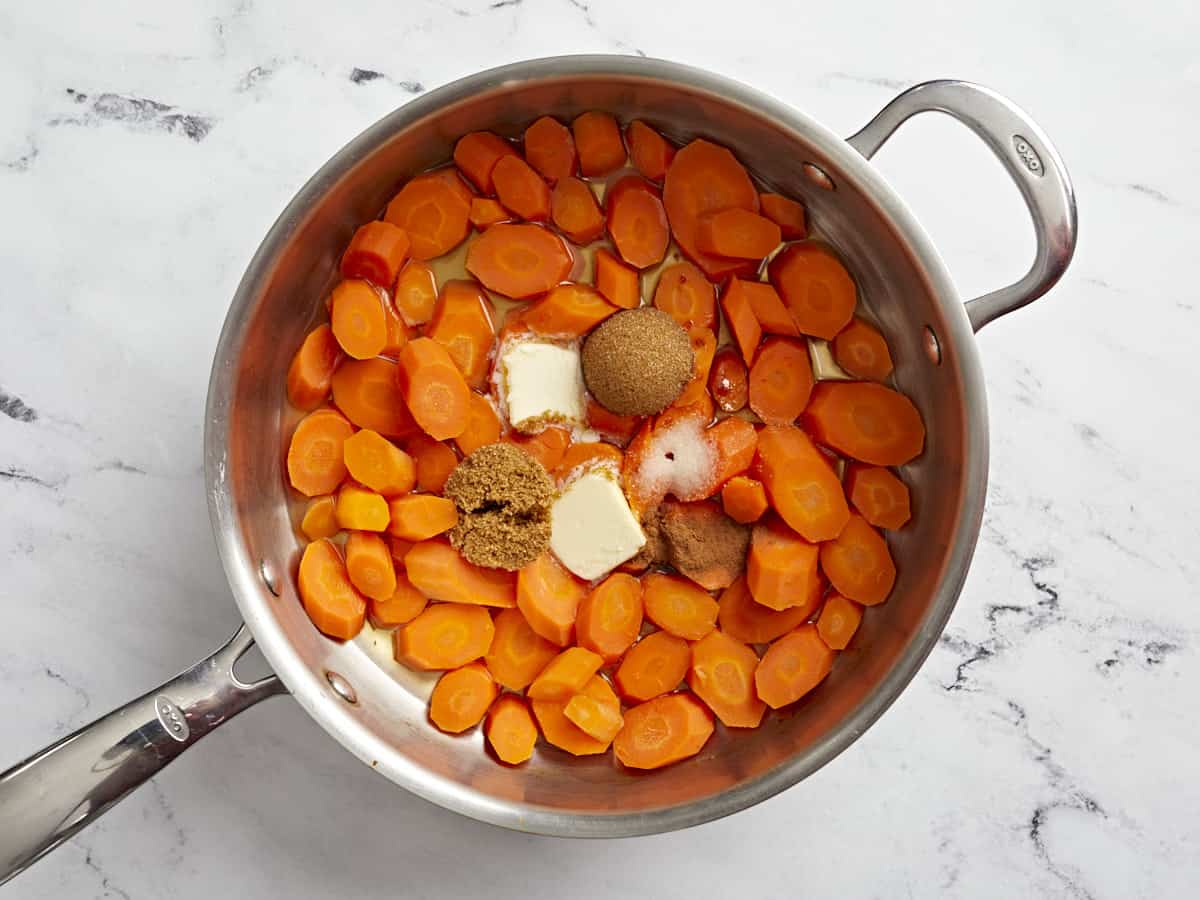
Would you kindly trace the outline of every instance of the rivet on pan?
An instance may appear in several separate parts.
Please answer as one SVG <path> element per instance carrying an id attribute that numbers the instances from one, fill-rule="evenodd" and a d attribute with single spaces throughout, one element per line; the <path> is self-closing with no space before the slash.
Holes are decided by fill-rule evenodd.
<path id="1" fill-rule="evenodd" d="M 342 699 L 351 704 L 357 704 L 357 696 L 354 689 L 345 678 L 338 673 L 327 670 L 325 674 L 328 682 L 336 694 L 338 694 Z"/>
<path id="2" fill-rule="evenodd" d="M 265 560 L 261 560 L 259 566 L 259 574 L 264 584 L 273 596 L 280 597 L 280 591 L 273 571 L 269 563 Z"/>
<path id="3" fill-rule="evenodd" d="M 820 167 L 808 162 L 802 163 L 802 171 L 809 180 L 811 182 L 822 189 L 832 191 L 837 188 L 831 178 Z"/>
<path id="4" fill-rule="evenodd" d="M 925 326 L 924 331 L 924 339 L 923 343 L 925 352 L 928 359 L 936 366 L 940 366 L 942 359 L 939 340 L 930 326 Z"/>

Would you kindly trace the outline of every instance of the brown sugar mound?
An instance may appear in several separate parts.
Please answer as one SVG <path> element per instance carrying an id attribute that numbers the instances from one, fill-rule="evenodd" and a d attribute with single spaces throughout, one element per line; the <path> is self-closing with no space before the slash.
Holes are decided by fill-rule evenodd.
<path id="1" fill-rule="evenodd" d="M 554 491 L 553 484 L 542 464 L 514 445 L 496 443 L 479 448 L 464 459 L 448 478 L 443 493 L 457 505 L 459 520 L 449 535 L 451 543 L 469 562 L 486 567 L 515 570 L 533 561 L 550 546 L 550 508 Z"/>
<path id="2" fill-rule="evenodd" d="M 706 501 L 686 503 L 665 501 L 658 510 L 659 529 L 667 550 L 667 559 L 679 572 L 707 590 L 721 590 L 733 583 L 743 573 L 752 530 L 727 516 L 716 504 Z"/>
<path id="3" fill-rule="evenodd" d="M 619 415 L 649 415 L 659 413 L 677 398 L 693 375 L 694 356 L 688 334 L 672 317 L 653 307 L 641 307 L 615 313 L 590 333 L 582 349 L 582 371 L 587 388 L 602 406 Z"/>

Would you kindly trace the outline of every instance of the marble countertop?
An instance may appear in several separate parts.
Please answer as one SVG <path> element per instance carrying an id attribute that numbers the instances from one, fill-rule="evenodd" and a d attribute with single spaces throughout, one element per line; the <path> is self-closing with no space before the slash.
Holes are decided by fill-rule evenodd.
<path id="1" fill-rule="evenodd" d="M 0 2 L 0 309 L 0 609 L 0 768 L 15 761 L 205 656 L 239 624 L 210 536 L 201 465 L 202 412 L 212 350 L 232 291 L 259 239 L 300 184 L 350 137 L 408 98 L 468 72 L 522 58 L 570 52 L 634 52 L 701 65 L 760 87 L 849 135 L 903 86 L 932 77 L 963 77 L 995 87 L 1026 108 L 1055 140 L 1076 181 L 1082 229 L 1075 265 L 1052 295 L 980 334 L 992 423 L 991 487 L 982 538 L 963 596 L 943 639 L 907 692 L 866 736 L 806 783 L 736 817 L 680 833 L 618 842 L 566 842 L 501 831 L 443 811 L 380 781 L 286 699 L 273 700 L 221 729 L 90 828 L 7 886 L 5 898 L 395 897 L 708 897 L 735 885 L 758 896 L 1159 898 L 1190 895 L 1200 877 L 1200 584 L 1197 447 L 1200 442 L 1200 320 L 1194 263 L 1200 224 L 1200 59 L 1195 48 L 1200 11 L 1189 3 L 867 4 L 694 3 L 686 20 L 664 5 L 628 0 L 437 0 L 360 4 L 240 1 L 108 4 Z M 904 129 L 877 161 L 925 223 L 967 297 L 1015 279 L 1032 256 L 1033 239 L 1017 195 L 982 145 L 952 121 L 927 116 Z"/>

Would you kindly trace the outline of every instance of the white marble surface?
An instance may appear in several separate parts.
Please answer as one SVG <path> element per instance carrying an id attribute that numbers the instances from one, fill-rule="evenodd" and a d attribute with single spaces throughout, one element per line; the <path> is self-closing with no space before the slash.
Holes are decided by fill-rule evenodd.
<path id="1" fill-rule="evenodd" d="M 207 654 L 239 622 L 210 539 L 201 472 L 202 407 L 212 349 L 233 287 L 262 234 L 301 182 L 351 136 L 412 95 L 471 71 L 525 57 L 583 51 L 643 52 L 708 67 L 766 89 L 849 134 L 902 86 L 933 76 L 965 77 L 996 87 L 1027 108 L 1058 143 L 1078 187 L 1082 239 L 1073 269 L 1051 297 L 988 328 L 980 340 L 992 410 L 992 481 L 983 536 L 967 586 L 944 639 L 907 693 L 861 741 L 805 784 L 735 818 L 673 835 L 606 843 L 573 843 L 518 835 L 471 822 L 393 789 L 347 754 L 287 699 L 275 699 L 219 731 L 90 829 L 6 887 L 5 898 L 393 897 L 713 897 L 733 889 L 763 897 L 1183 897 L 1200 877 L 1199 518 L 1200 321 L 1194 264 L 1200 227 L 1199 14 L 1194 3 L 912 4 L 694 3 L 688 20 L 644 0 L 446 0 L 345 4 L 235 0 L 173 4 L 2 0 L 0 4 L 0 411 L 0 768 Z M 1020 275 L 1033 247 L 1018 198 L 984 150 L 953 122 L 923 120 L 907 128 L 878 162 L 925 221 L 966 295 Z"/>

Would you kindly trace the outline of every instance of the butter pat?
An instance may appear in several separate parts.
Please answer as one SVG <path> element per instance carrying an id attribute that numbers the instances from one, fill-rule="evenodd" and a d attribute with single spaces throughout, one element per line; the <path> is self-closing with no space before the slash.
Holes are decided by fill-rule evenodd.
<path id="1" fill-rule="evenodd" d="M 509 421 L 517 431 L 536 432 L 546 424 L 581 425 L 587 421 L 580 356 L 577 348 L 533 340 L 513 341 L 502 353 L 500 360 L 501 388 Z"/>
<path id="2" fill-rule="evenodd" d="M 598 578 L 637 554 L 646 540 L 639 523 L 630 508 L 620 487 L 609 473 L 595 471 L 582 475 L 569 485 L 551 507 L 551 549 L 564 566 L 581 578 L 591 580 Z"/>

